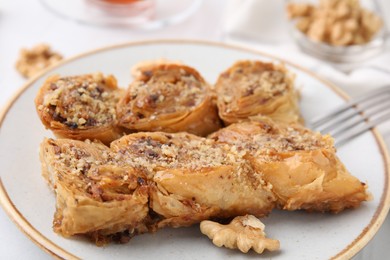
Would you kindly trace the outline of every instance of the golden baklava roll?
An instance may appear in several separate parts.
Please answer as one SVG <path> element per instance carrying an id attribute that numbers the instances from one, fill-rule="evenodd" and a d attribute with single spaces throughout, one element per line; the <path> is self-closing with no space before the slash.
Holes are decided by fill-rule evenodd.
<path id="1" fill-rule="evenodd" d="M 346 208 L 356 208 L 364 201 L 370 200 L 370 195 L 367 189 L 367 185 L 351 175 L 337 156 L 333 143 L 333 139 L 328 135 L 322 135 L 297 124 L 287 124 L 273 121 L 269 118 L 263 117 L 256 120 L 233 124 L 209 136 L 217 142 L 231 145 L 241 152 L 246 151 L 255 170 L 261 173 L 264 179 L 272 185 L 274 193 L 278 199 L 279 207 L 286 210 L 294 210 L 303 209 L 309 211 L 331 212 L 336 213 Z"/>
<path id="2" fill-rule="evenodd" d="M 59 75 L 55 75 L 48 78 L 40 89 L 35 100 L 36 109 L 41 120 L 45 127 L 53 131 L 56 136 L 60 138 L 68 138 L 80 140 L 88 139 L 92 140 L 97 139 L 107 144 L 123 135 L 123 130 L 117 126 L 116 113 L 116 106 L 123 91 L 118 87 L 116 79 L 112 76 L 105 76 L 99 73 L 76 76 L 60 77 Z"/>
<path id="3" fill-rule="evenodd" d="M 178 227 L 191 225 L 210 218 L 226 218 L 249 214 L 260 217 L 268 214 L 275 206 L 276 199 L 272 192 L 272 187 L 265 182 L 260 174 L 255 172 L 250 164 L 243 158 L 244 154 L 233 152 L 227 147 L 217 144 L 212 140 L 185 133 L 173 134 L 157 132 L 130 134 L 112 142 L 110 148 L 100 143 L 65 139 L 44 139 L 40 150 L 43 175 L 55 192 L 56 196 L 56 211 L 54 219 L 54 230 L 65 237 L 81 233 L 94 238 L 98 244 L 119 236 L 125 240 L 125 234 L 130 236 L 150 230 L 153 231 L 166 226 Z"/>
<path id="4" fill-rule="evenodd" d="M 117 108 L 117 116 L 120 125 L 132 131 L 153 131 L 176 132 L 184 131 L 198 135 L 204 136 L 220 128 L 221 124 L 218 115 L 214 97 L 211 93 L 208 85 L 200 74 L 194 69 L 185 65 L 170 63 L 165 64 L 157 63 L 152 63 L 141 67 L 137 68 L 137 76 L 119 102 Z"/>
<path id="5" fill-rule="evenodd" d="M 267 215 L 275 206 L 275 198 L 272 189 L 252 167 L 250 163 L 244 158 L 244 154 L 233 151 L 228 147 L 219 145 L 212 140 L 185 133 L 172 134 L 157 132 L 151 133 L 138 133 L 125 136 L 111 143 L 111 149 L 117 157 L 118 164 L 131 165 L 138 167 L 147 167 L 150 190 L 150 208 L 157 214 L 155 227 L 160 228 L 166 226 L 171 226 L 175 227 L 188 226 L 206 219 L 215 218 L 226 218 L 250 214 L 260 217 Z"/>
<path id="6" fill-rule="evenodd" d="M 289 123 L 302 121 L 298 105 L 298 94 L 294 87 L 294 80 L 295 76 L 282 65 L 278 65 L 259 61 L 252 61 L 246 60 L 236 62 L 235 64 L 220 75 L 215 85 L 217 96 L 217 103 L 220 117 L 227 125 L 238 122 L 248 120 L 248 118 L 261 115 L 270 117 L 277 120 Z"/>
<path id="7" fill-rule="evenodd" d="M 56 198 L 56 210 L 53 222 L 54 231 L 66 237 L 81 234 L 90 237 L 98 246 L 113 240 L 120 242 L 126 242 L 131 236 L 148 231 L 146 224 L 149 211 L 148 204 L 148 188 L 146 184 L 146 177 L 143 172 L 132 167 L 119 167 L 109 163 L 111 157 L 109 148 L 101 143 L 95 143 L 66 139 L 45 139 L 40 146 L 40 156 L 43 175 L 55 192 Z"/>
<path id="8" fill-rule="evenodd" d="M 209 139 L 186 133 L 141 132 L 125 136 L 112 142 L 109 147 L 96 142 L 61 139 L 56 140 L 45 139 L 41 146 L 41 159 L 43 175 L 54 189 L 57 197 L 54 224 L 55 231 L 65 236 L 84 234 L 93 238 L 99 243 L 105 242 L 118 237 L 123 241 L 136 234 L 157 230 L 166 226 L 179 227 L 188 226 L 210 218 L 228 218 L 250 214 L 260 217 L 267 215 L 275 207 L 288 210 L 326 211 L 336 213 L 346 208 L 354 208 L 370 198 L 366 185 L 350 174 L 335 154 L 332 139 L 298 126 L 288 126 L 275 122 L 268 118 L 254 122 L 245 122 L 232 125 L 213 134 Z"/>

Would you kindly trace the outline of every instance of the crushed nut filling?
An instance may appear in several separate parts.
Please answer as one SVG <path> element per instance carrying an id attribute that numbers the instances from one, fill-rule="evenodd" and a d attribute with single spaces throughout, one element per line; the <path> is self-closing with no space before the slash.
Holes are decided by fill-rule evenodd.
<path id="1" fill-rule="evenodd" d="M 93 126 L 101 126 L 113 122 L 116 118 L 116 112 L 115 107 L 119 99 L 119 92 L 106 86 L 106 80 L 100 72 L 92 75 L 88 75 L 71 77 L 63 77 L 51 83 L 42 103 L 37 109 L 43 110 L 50 115 L 55 120 L 67 126 L 71 129 L 84 129 Z"/>
<path id="2" fill-rule="evenodd" d="M 118 145 L 114 142 L 111 148 L 98 143 L 92 143 L 88 140 L 85 141 L 86 146 L 76 146 L 71 144 L 61 147 L 57 146 L 56 157 L 56 162 L 64 169 L 72 169 L 71 172 L 66 173 L 66 178 L 71 178 L 77 188 L 82 190 L 91 191 L 91 187 L 95 187 L 97 180 L 99 185 L 105 185 L 105 179 L 115 179 L 116 183 L 120 182 L 120 186 L 130 181 L 134 182 L 134 176 L 128 172 L 136 171 L 145 175 L 145 180 L 136 180 L 136 182 L 145 182 L 147 178 L 152 178 L 159 170 L 174 169 L 182 169 L 189 170 L 188 173 L 206 170 L 215 167 L 225 166 L 230 167 L 232 175 L 236 178 L 243 181 L 248 178 L 252 179 L 250 185 L 258 186 L 259 185 L 268 186 L 262 179 L 255 178 L 256 173 L 252 167 L 245 158 L 246 152 L 244 150 L 224 144 L 216 143 L 214 140 L 195 136 L 187 134 L 165 134 L 158 133 L 159 137 L 147 136 L 129 138 L 123 137 Z M 99 150 L 98 155 L 89 153 L 88 147 Z M 110 177 L 104 179 L 104 172 L 108 172 Z M 130 168 L 132 171 L 125 171 Z"/>
<path id="3" fill-rule="evenodd" d="M 332 146 L 333 144 L 326 136 L 322 136 L 320 133 L 312 132 L 299 126 L 284 127 L 280 128 L 273 124 L 265 121 L 261 121 L 257 122 L 246 122 L 230 126 L 217 132 L 210 137 L 218 142 L 230 144 L 238 150 L 247 151 L 255 157 L 265 161 L 271 161 L 278 160 L 281 153 L 293 151 L 309 151 L 318 149 L 322 147 Z"/>
<path id="4" fill-rule="evenodd" d="M 215 143 L 214 140 L 203 138 L 194 138 L 194 136 L 185 134 L 177 134 L 174 137 L 170 134 L 164 134 L 166 139 L 155 139 L 149 136 L 140 138 L 130 139 L 127 145 L 121 146 L 120 150 L 116 151 L 114 157 L 114 161 L 118 164 L 130 165 L 136 168 L 144 168 L 147 172 L 151 173 L 157 169 L 166 168 L 181 168 L 193 170 L 197 170 L 225 165 L 235 166 L 239 176 L 240 172 L 250 170 L 245 168 L 246 161 L 244 159 L 245 152 L 242 151 L 232 150 L 230 146 Z"/>
<path id="5" fill-rule="evenodd" d="M 221 75 L 217 82 L 218 102 L 224 102 L 226 112 L 239 111 L 245 102 L 245 99 L 256 97 L 256 99 L 252 101 L 260 105 L 265 103 L 273 98 L 284 95 L 293 88 L 293 76 L 288 73 L 286 69 L 282 66 L 275 65 L 271 63 L 267 63 L 247 61 L 243 61 L 235 64 L 226 72 Z"/>
<path id="6" fill-rule="evenodd" d="M 64 173 L 58 172 L 58 177 L 68 179 L 72 186 L 81 192 L 85 192 L 95 199 L 103 201 L 117 200 L 121 200 L 127 195 L 131 195 L 133 191 L 137 188 L 137 185 L 140 181 L 135 171 L 130 167 L 121 168 L 112 164 L 112 155 L 108 147 L 101 144 L 94 143 L 93 149 L 99 149 L 99 158 L 92 154 L 84 147 L 70 144 L 58 146 L 53 141 L 52 145 L 56 151 L 55 157 L 56 163 L 60 165 L 59 169 L 72 169 Z M 88 146 L 92 143 L 88 140 L 84 141 Z"/>
<path id="7" fill-rule="evenodd" d="M 136 80 L 130 85 L 126 95 L 126 101 L 120 106 L 123 114 L 121 121 L 125 123 L 130 122 L 134 122 L 140 119 L 147 118 L 153 120 L 157 120 L 160 115 L 179 113 L 192 110 L 199 106 L 205 99 L 207 95 L 206 86 L 205 82 L 196 75 L 179 67 L 174 68 L 162 68 L 150 71 L 142 71 L 142 77 Z"/>

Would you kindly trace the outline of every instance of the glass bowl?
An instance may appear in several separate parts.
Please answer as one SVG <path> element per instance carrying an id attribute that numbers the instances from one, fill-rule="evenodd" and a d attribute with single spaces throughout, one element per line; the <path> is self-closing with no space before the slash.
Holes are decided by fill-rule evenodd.
<path id="1" fill-rule="evenodd" d="M 304 52 L 314 57 L 333 63 L 356 63 L 365 61 L 375 56 L 384 51 L 388 35 L 386 34 L 387 30 L 385 22 L 379 32 L 377 32 L 373 39 L 367 43 L 358 45 L 342 46 L 335 46 L 321 42 L 317 42 L 310 39 L 302 32 L 296 28 L 296 20 L 289 20 L 289 30 L 291 35 L 300 49 Z M 361 1 L 360 1 L 363 7 L 373 12 L 384 20 L 378 4 L 376 1 Z M 307 0 L 305 1 L 298 0 L 294 1 L 287 1 L 287 3 L 292 3 L 296 2 L 303 3 L 311 3 L 318 4 L 318 1 L 313 1 Z"/>

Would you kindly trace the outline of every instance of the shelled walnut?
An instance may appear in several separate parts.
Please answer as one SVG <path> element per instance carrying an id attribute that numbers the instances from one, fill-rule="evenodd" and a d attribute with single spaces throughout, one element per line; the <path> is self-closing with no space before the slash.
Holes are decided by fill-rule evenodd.
<path id="1" fill-rule="evenodd" d="M 240 216 L 233 219 L 230 224 L 224 225 L 208 220 L 202 221 L 200 225 L 201 232 L 209 237 L 217 247 L 224 246 L 231 249 L 238 249 L 242 252 L 247 253 L 252 247 L 255 252 L 261 254 L 266 249 L 272 251 L 278 250 L 280 248 L 280 244 L 278 240 L 266 238 L 266 235 L 264 231 L 265 226 L 260 220 L 252 215 L 247 215 L 243 216 Z"/>

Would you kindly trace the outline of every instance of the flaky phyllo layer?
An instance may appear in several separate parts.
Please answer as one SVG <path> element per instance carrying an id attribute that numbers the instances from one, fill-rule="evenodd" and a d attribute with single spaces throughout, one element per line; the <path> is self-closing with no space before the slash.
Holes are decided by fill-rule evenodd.
<path id="1" fill-rule="evenodd" d="M 248 120 L 248 118 L 258 116 L 267 116 L 279 121 L 290 123 L 302 122 L 298 104 L 298 93 L 294 86 L 295 76 L 292 72 L 288 71 L 284 65 L 255 61 L 246 60 L 237 62 L 220 75 L 215 85 L 217 96 L 217 103 L 219 111 L 219 115 L 226 125 Z"/>
<path id="2" fill-rule="evenodd" d="M 140 131 L 187 132 L 202 136 L 205 136 L 219 129 L 222 125 L 215 102 L 215 98 L 210 86 L 195 69 L 181 64 L 163 64 L 151 63 L 151 64 L 138 67 L 137 73 L 126 91 L 118 87 L 115 77 L 98 73 L 63 77 L 58 75 L 51 76 L 44 83 L 40 89 L 35 100 L 36 109 L 41 120 L 45 127 L 53 131 L 56 136 L 62 138 L 69 138 L 78 140 L 93 139 L 99 140 L 106 144 L 121 137 L 126 133 Z"/>
<path id="3" fill-rule="evenodd" d="M 221 127 L 221 123 L 218 114 L 214 96 L 209 85 L 195 69 L 182 64 L 164 63 L 148 63 L 137 67 L 137 72 L 134 76 L 134 80 L 130 85 L 125 94 L 118 103 L 117 112 L 120 125 L 128 129 L 135 131 L 152 131 L 179 132 L 183 131 L 202 136 L 209 134 L 217 130 Z"/>
<path id="4" fill-rule="evenodd" d="M 122 136 L 123 130 L 117 125 L 116 112 L 116 106 L 123 91 L 118 88 L 116 79 L 112 75 L 106 76 L 100 73 L 63 77 L 56 75 L 47 78 L 40 90 L 35 100 L 36 107 L 39 117 L 46 128 L 51 129 L 56 136 L 62 138 L 68 138 L 80 140 L 88 139 L 97 139 L 105 143 L 108 143 Z"/>
<path id="5" fill-rule="evenodd" d="M 197 70 L 183 64 L 168 62 L 152 62 L 140 64 L 134 67 L 133 80 L 126 90 L 120 89 L 115 78 L 111 75 L 105 76 L 100 73 L 70 76 L 52 76 L 47 79 L 39 91 L 35 101 L 37 112 L 45 127 L 53 131 L 57 137 L 81 140 L 90 139 L 97 139 L 106 144 L 121 137 L 125 133 L 131 133 L 139 131 L 186 132 L 201 136 L 205 136 L 223 127 L 222 121 L 227 125 L 248 120 L 257 116 L 267 116 L 279 121 L 291 123 L 302 122 L 298 105 L 298 93 L 294 85 L 295 75 L 280 64 L 246 60 L 238 62 L 219 75 L 215 86 L 209 85 Z"/>
<path id="6" fill-rule="evenodd" d="M 206 138 L 184 133 L 171 134 L 159 132 L 130 134 L 111 143 L 110 147 L 96 142 L 61 139 L 57 140 L 45 139 L 41 145 L 41 158 L 43 174 L 55 191 L 57 199 L 57 208 L 54 220 L 54 230 L 65 236 L 84 234 L 94 238 L 98 242 L 104 242 L 113 238 L 123 241 L 130 236 L 168 226 L 178 227 L 190 225 L 211 218 L 227 218 L 249 214 L 259 217 L 265 216 L 275 207 L 287 210 L 305 210 L 337 213 L 344 209 L 358 207 L 361 202 L 370 198 L 365 184 L 349 174 L 336 155 L 332 139 L 298 126 L 289 126 L 260 117 L 256 122 L 249 122 L 234 124 Z"/>
<path id="7" fill-rule="evenodd" d="M 154 231 L 167 226 L 182 227 L 201 222 L 201 231 L 211 239 L 215 245 L 238 249 L 245 253 L 252 248 L 258 253 L 279 248 L 279 241 L 267 238 L 262 223 L 256 217 L 266 216 L 275 208 L 291 211 L 300 210 L 337 213 L 347 208 L 355 208 L 370 198 L 366 185 L 350 174 L 338 158 L 331 137 L 313 132 L 299 125 L 302 121 L 298 105 L 299 94 L 294 87 L 295 76 L 282 65 L 248 60 L 237 62 L 220 75 L 214 87 L 208 84 L 197 70 L 178 62 L 156 61 L 140 63 L 132 68 L 133 81 L 126 90 L 119 89 L 115 78 L 98 73 L 67 77 L 53 76 L 46 79 L 35 100 L 38 114 L 45 127 L 53 131 L 59 139 L 46 139 L 41 143 L 40 154 L 43 175 L 56 194 L 56 211 L 53 223 L 54 230 L 63 236 L 86 235 L 99 245 L 112 241 L 127 242 L 133 235 Z M 212 221 L 233 219 L 228 225 L 222 225 Z"/>
<path id="8" fill-rule="evenodd" d="M 316 211 L 337 213 L 345 209 L 358 207 L 362 201 L 369 200 L 371 195 L 366 192 L 367 186 L 349 173 L 338 157 L 331 136 L 312 131 L 298 124 L 277 123 L 266 117 L 261 117 L 254 121 L 231 125 L 213 134 L 209 137 L 219 143 L 227 144 L 235 149 L 247 151 L 247 158 L 256 171 L 262 174 L 265 181 L 272 184 L 272 190 L 277 198 L 277 206 L 286 210 L 304 209 L 308 211 Z"/>

